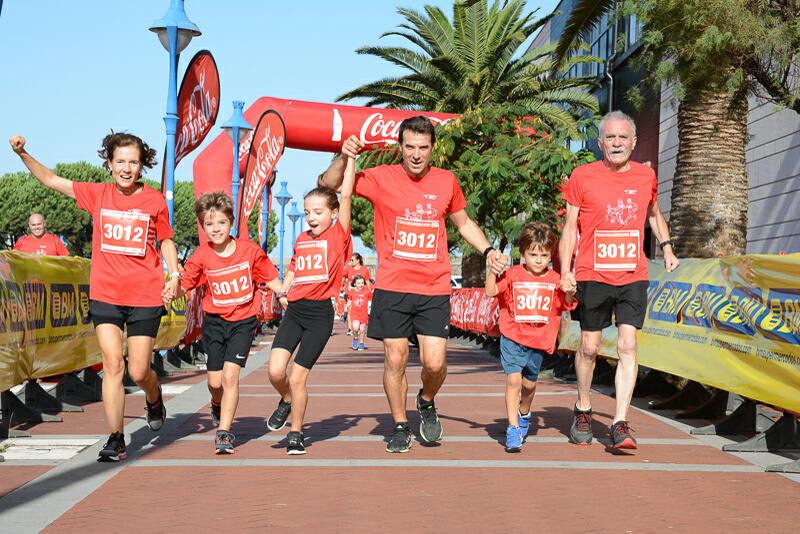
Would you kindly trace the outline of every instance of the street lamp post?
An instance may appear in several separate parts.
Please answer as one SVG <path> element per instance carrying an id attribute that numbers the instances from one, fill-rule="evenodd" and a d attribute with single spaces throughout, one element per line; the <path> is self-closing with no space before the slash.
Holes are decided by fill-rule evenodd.
<path id="1" fill-rule="evenodd" d="M 293 197 L 287 190 L 287 181 L 282 181 L 280 189 L 275 198 L 279 203 L 281 207 L 281 213 L 279 235 L 279 271 L 280 279 L 284 280 L 284 244 L 285 222 L 285 207 Z"/>
<path id="2" fill-rule="evenodd" d="M 299 219 L 303 217 L 303 213 L 298 210 L 297 206 L 297 202 L 292 202 L 290 212 L 289 210 L 288 216 L 292 222 L 292 243 L 296 242 L 296 224 Z"/>
<path id="3" fill-rule="evenodd" d="M 233 159 L 231 189 L 234 208 L 234 218 L 232 230 L 232 234 L 235 238 L 238 233 L 239 191 L 241 181 L 239 167 L 239 147 L 241 142 L 253 128 L 243 115 L 244 101 L 233 101 L 233 105 L 234 111 L 230 118 L 221 126 L 233 143 Z"/>
<path id="4" fill-rule="evenodd" d="M 269 228 L 268 226 L 270 214 L 269 203 L 269 192 L 270 188 L 269 185 L 265 185 L 263 189 L 262 204 L 262 223 L 263 233 L 261 245 L 262 249 L 265 253 L 268 253 L 268 246 Z M 274 178 L 273 180 L 268 183 L 274 183 Z M 274 170 L 275 174 L 278 172 Z"/>
<path id="5" fill-rule="evenodd" d="M 201 35 L 199 28 L 187 18 L 184 7 L 184 0 L 170 0 L 170 5 L 164 17 L 154 22 L 149 29 L 158 35 L 159 40 L 169 55 L 169 75 L 166 114 L 164 118 L 166 129 L 166 150 L 164 163 L 165 167 L 166 181 L 164 194 L 168 205 L 170 225 L 174 222 L 174 180 L 175 158 L 175 139 L 178 121 L 177 110 L 177 72 L 178 56 L 188 45 L 193 37 Z"/>

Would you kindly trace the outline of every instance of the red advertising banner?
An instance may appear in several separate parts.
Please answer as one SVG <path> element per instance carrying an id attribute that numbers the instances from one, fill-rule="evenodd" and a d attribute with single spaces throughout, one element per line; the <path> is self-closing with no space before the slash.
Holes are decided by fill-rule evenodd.
<path id="1" fill-rule="evenodd" d="M 178 122 L 176 136 L 175 167 L 187 155 L 199 146 L 211 130 L 218 116 L 220 99 L 220 82 L 218 70 L 212 54 L 207 50 L 201 50 L 191 59 L 184 75 L 178 95 Z M 165 169 L 162 165 L 162 192 L 164 189 Z"/>
<path id="2" fill-rule="evenodd" d="M 262 197 L 263 190 L 274 177 L 274 169 L 285 148 L 286 130 L 281 116 L 275 110 L 267 110 L 260 117 L 251 137 L 248 149 L 248 154 L 240 190 L 241 200 L 239 204 L 239 235 L 247 236 L 247 220 L 258 202 Z"/>

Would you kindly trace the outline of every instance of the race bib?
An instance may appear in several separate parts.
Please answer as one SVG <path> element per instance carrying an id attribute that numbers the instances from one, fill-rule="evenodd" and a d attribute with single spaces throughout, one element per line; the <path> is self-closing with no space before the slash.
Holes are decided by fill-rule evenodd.
<path id="1" fill-rule="evenodd" d="M 231 307 L 249 302 L 253 297 L 252 277 L 250 265 L 247 261 L 236 265 L 219 269 L 205 271 L 206 278 L 210 289 L 213 305 L 220 307 Z"/>
<path id="2" fill-rule="evenodd" d="M 436 261 L 437 257 L 439 229 L 439 221 L 415 220 L 397 217 L 396 221 L 393 257 L 423 261 Z"/>
<path id="3" fill-rule="evenodd" d="M 596 230 L 594 236 L 594 269 L 606 271 L 634 271 L 638 265 L 641 246 L 639 230 L 604 231 Z"/>
<path id="4" fill-rule="evenodd" d="M 528 282 L 515 282 L 512 286 L 512 294 L 514 302 L 515 322 L 530 322 L 548 324 L 551 313 L 555 294 L 556 285 L 552 283 Z"/>
<path id="5" fill-rule="evenodd" d="M 145 256 L 150 217 L 148 214 L 104 209 L 100 210 L 100 227 L 101 251 L 110 253 L 141 257 Z"/>
<path id="6" fill-rule="evenodd" d="M 295 269 L 294 284 L 307 284 L 328 281 L 329 275 L 327 257 L 327 241 L 309 241 L 296 244 Z"/>

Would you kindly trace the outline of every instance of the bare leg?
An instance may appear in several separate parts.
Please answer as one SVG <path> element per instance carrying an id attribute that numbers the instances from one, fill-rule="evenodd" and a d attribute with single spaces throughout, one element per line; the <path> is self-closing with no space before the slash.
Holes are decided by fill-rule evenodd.
<path id="1" fill-rule="evenodd" d="M 521 373 L 508 373 L 507 377 L 505 395 L 505 401 L 509 426 L 519 427 L 518 410 L 520 403 L 520 394 L 522 379 Z"/>
<path id="2" fill-rule="evenodd" d="M 276 348 L 271 350 L 268 366 L 268 375 L 270 382 L 285 402 L 290 402 L 292 399 L 289 379 L 287 373 L 287 369 L 291 354 L 285 349 Z"/>
<path id="3" fill-rule="evenodd" d="M 216 405 L 220 405 L 223 397 L 222 371 L 208 371 L 207 375 L 208 387 L 211 397 L 212 403 Z"/>
<path id="4" fill-rule="evenodd" d="M 97 326 L 95 330 L 102 355 L 104 374 L 102 384 L 103 403 L 107 424 L 111 432 L 123 432 L 123 422 L 125 395 L 123 386 L 124 364 L 122 349 L 122 331 L 116 326 L 112 324 L 102 324 Z"/>
<path id="5" fill-rule="evenodd" d="M 407 338 L 392 338 L 383 340 L 385 355 L 385 362 L 383 378 L 384 388 L 393 418 L 396 423 L 407 422 L 406 405 L 408 386 L 406 371 L 409 353 L 408 342 Z"/>
<path id="6" fill-rule="evenodd" d="M 595 363 L 600 344 L 602 340 L 602 331 L 583 331 L 581 345 L 575 355 L 575 363 L 577 379 L 578 393 L 578 400 L 577 407 L 581 410 L 589 410 L 591 406 L 590 393 Z"/>
<path id="7" fill-rule="evenodd" d="M 231 427 L 239 401 L 239 379 L 241 367 L 233 362 L 225 362 L 221 373 L 223 395 L 221 401 L 220 421 L 219 430 L 230 431 Z"/>
<path id="8" fill-rule="evenodd" d="M 523 414 L 530 412 L 536 389 L 537 382 L 529 380 L 523 377 L 521 384 L 521 391 L 519 407 L 519 412 Z"/>
<path id="9" fill-rule="evenodd" d="M 627 414 L 630 404 L 638 373 L 637 352 L 637 331 L 635 327 L 627 324 L 620 324 L 618 328 L 618 350 L 619 362 L 616 371 L 615 377 L 616 399 L 616 409 L 613 422 L 627 419 Z"/>
<path id="10" fill-rule="evenodd" d="M 306 383 L 310 370 L 303 367 L 295 363 L 291 372 L 290 381 L 292 403 L 291 418 L 292 418 L 291 431 L 302 432 L 302 426 L 307 405 L 308 397 Z"/>
<path id="11" fill-rule="evenodd" d="M 437 337 L 418 335 L 421 362 L 422 366 L 421 378 L 423 386 L 422 400 L 431 401 L 439 391 L 447 376 L 446 353 L 446 339 Z"/>

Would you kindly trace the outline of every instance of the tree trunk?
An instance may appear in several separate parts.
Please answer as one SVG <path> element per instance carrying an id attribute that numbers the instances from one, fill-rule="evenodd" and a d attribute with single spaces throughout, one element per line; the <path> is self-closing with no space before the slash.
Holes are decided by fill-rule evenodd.
<path id="1" fill-rule="evenodd" d="M 678 131 L 680 141 L 673 184 L 670 217 L 670 228 L 677 256 L 707 258 L 722 255 L 744 254 L 746 250 L 748 202 L 748 177 L 745 153 L 748 119 L 748 103 L 746 94 L 738 93 L 732 96 L 723 89 L 719 91 L 706 91 L 680 104 L 678 114 Z"/>
<path id="2" fill-rule="evenodd" d="M 484 287 L 485 281 L 485 260 L 482 253 L 478 252 L 468 255 L 462 256 L 462 286 L 466 288 L 475 287 Z"/>

